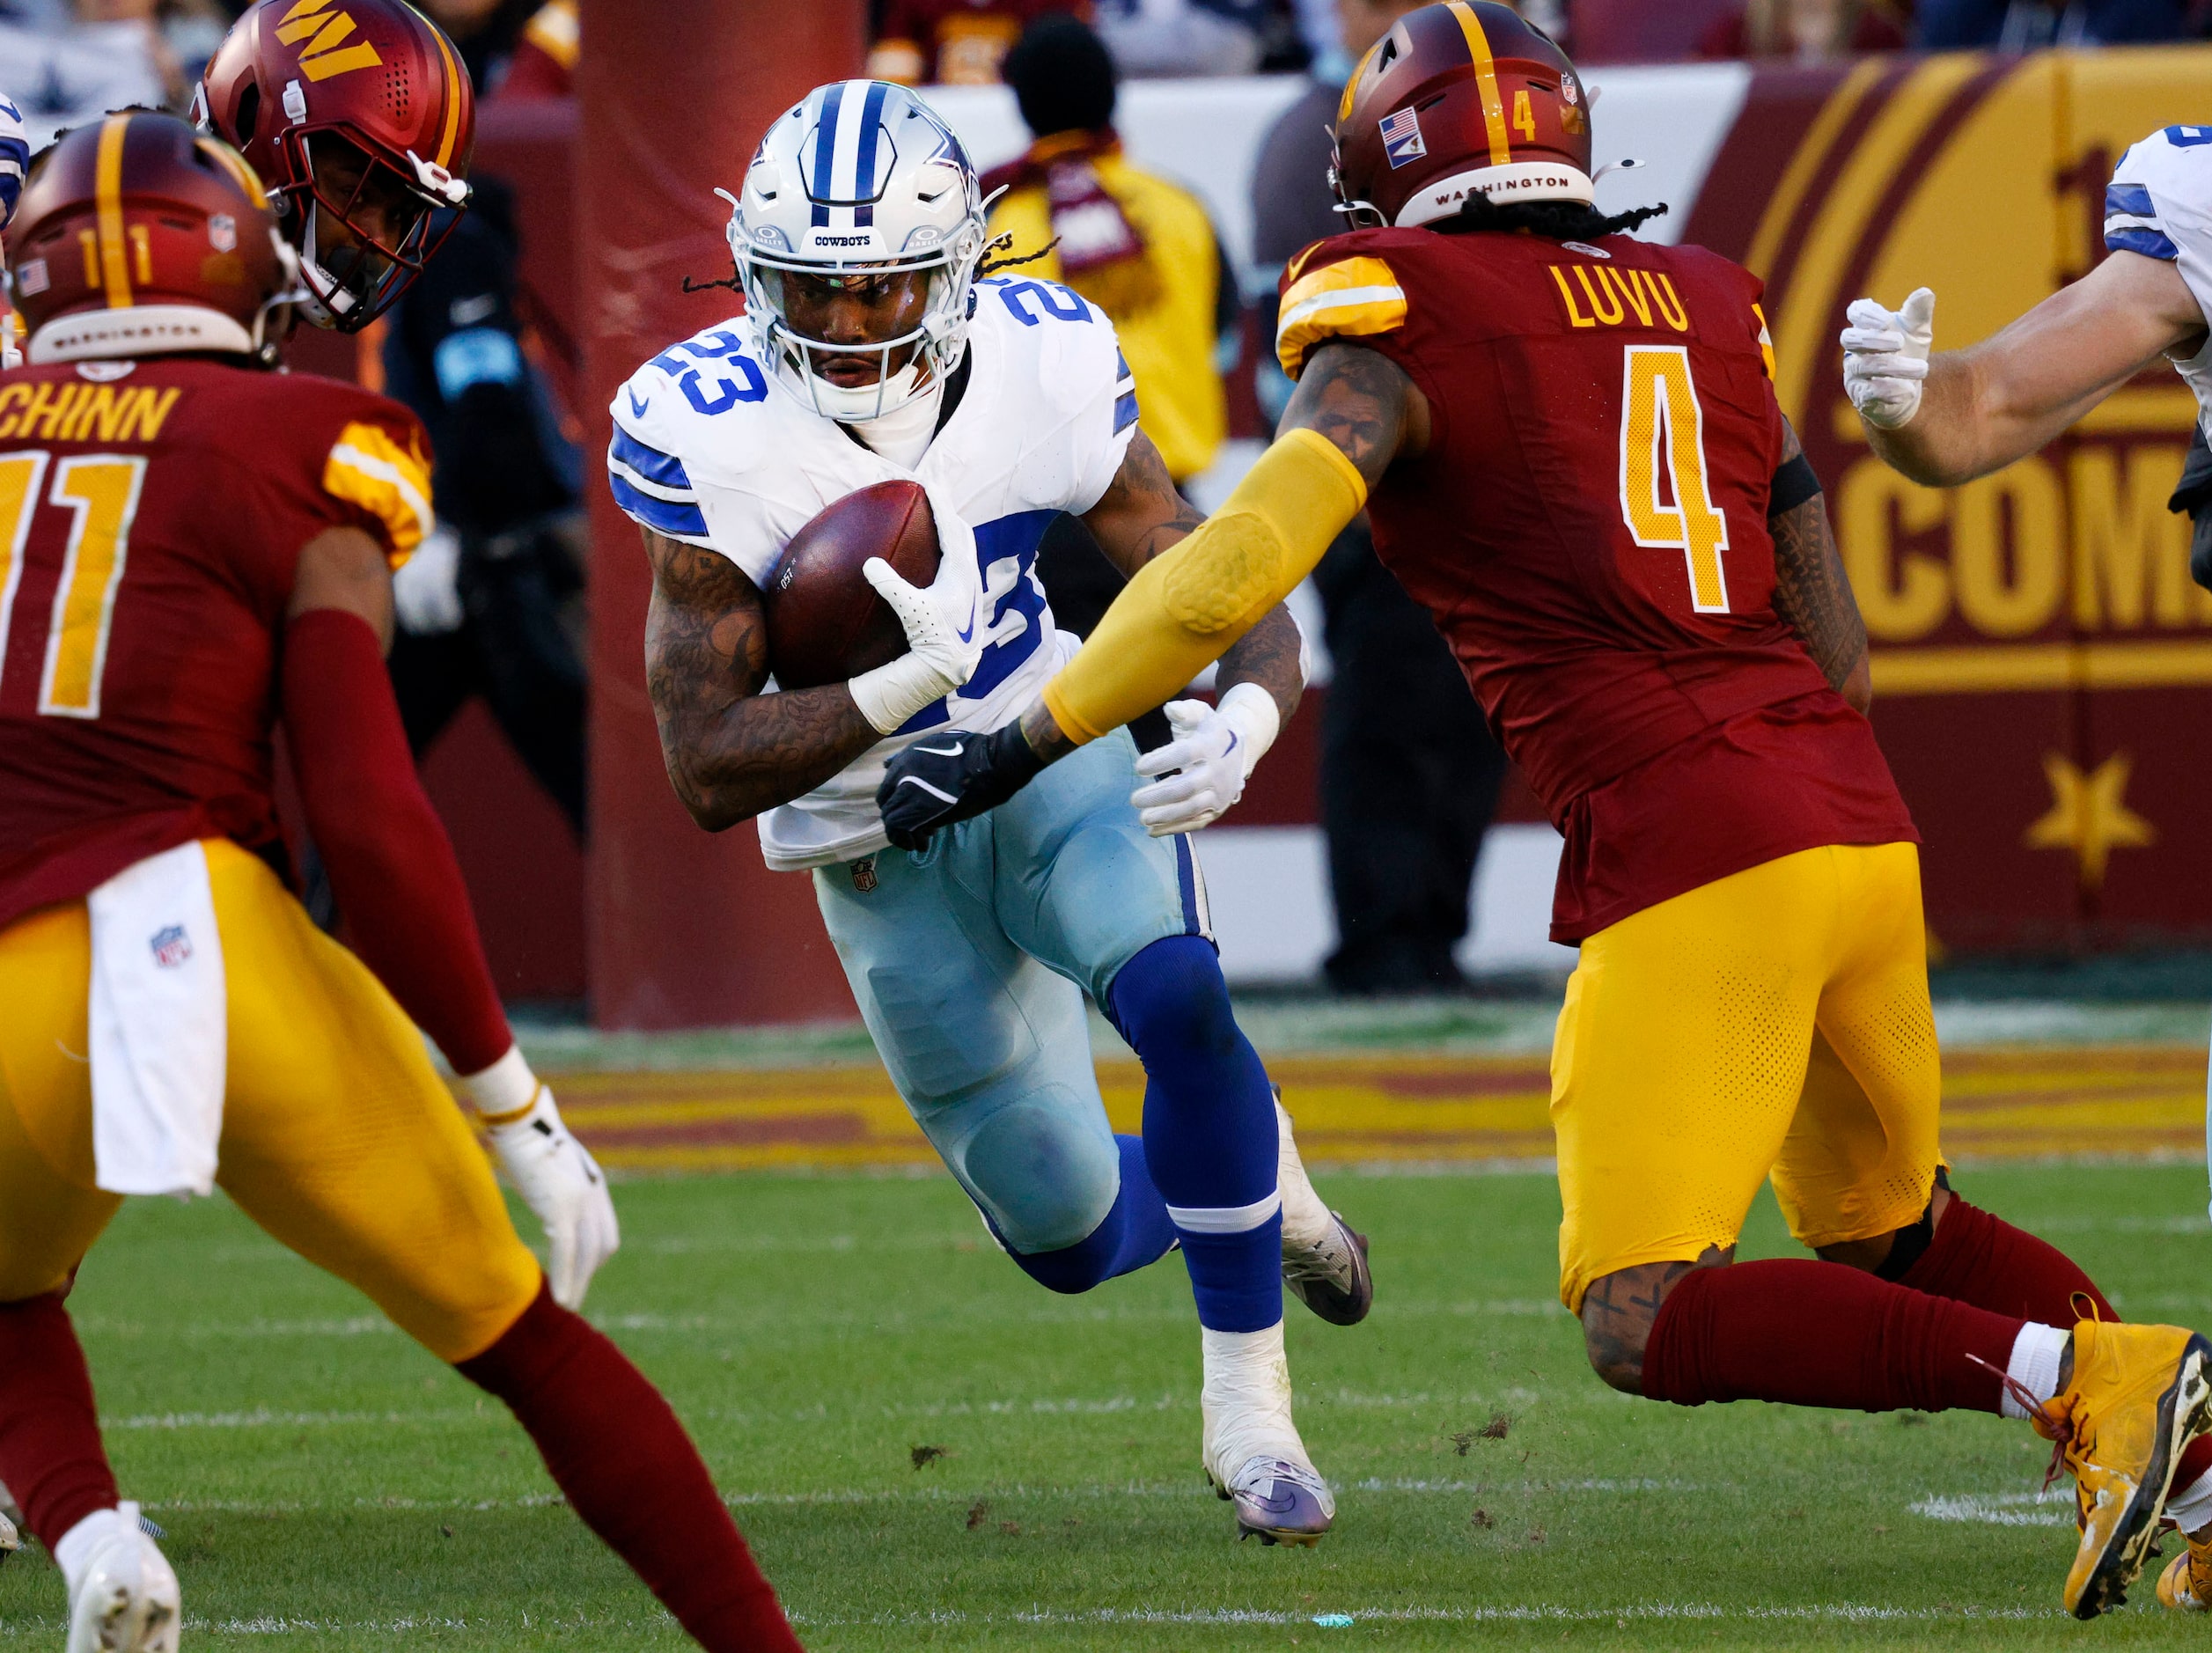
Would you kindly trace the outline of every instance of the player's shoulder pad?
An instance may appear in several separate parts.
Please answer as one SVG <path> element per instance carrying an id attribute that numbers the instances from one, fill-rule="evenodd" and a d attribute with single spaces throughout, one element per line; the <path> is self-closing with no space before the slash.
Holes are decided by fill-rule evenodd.
<path id="1" fill-rule="evenodd" d="M 766 459 L 770 444 L 761 438 L 775 406 L 767 369 L 752 357 L 747 333 L 741 320 L 732 320 L 672 345 L 642 365 L 618 391 L 611 405 L 613 432 L 607 459 L 611 492 L 626 514 L 658 533 L 702 546 L 709 543 L 695 480 L 711 469 L 718 481 L 739 482 L 746 469 Z"/>
<path id="2" fill-rule="evenodd" d="M 1390 333 L 1403 326 L 1407 315 L 1407 293 L 1393 259 L 1403 261 L 1404 252 L 1376 238 L 1380 232 L 1356 231 L 1312 244 L 1288 261 L 1280 281 L 1281 296 L 1275 343 L 1276 354 L 1285 373 L 1296 379 L 1309 352 L 1331 338 L 1371 336 Z"/>
<path id="3" fill-rule="evenodd" d="M 2180 251 L 2174 238 L 2177 224 L 2198 228 L 2212 218 L 2212 127 L 2176 125 L 2150 135 L 2130 147 L 2115 170 L 2105 196 L 2105 237 L 2108 248 L 2172 261 Z"/>
<path id="4" fill-rule="evenodd" d="M 394 568 L 405 561 L 435 526 L 431 481 L 432 462 L 427 435 L 418 417 L 402 404 L 382 395 L 335 381 L 323 381 L 320 389 L 326 403 L 317 422 L 322 489 L 328 496 L 360 512 L 381 528 Z M 302 377 L 288 382 L 298 385 L 316 382 Z"/>
<path id="5" fill-rule="evenodd" d="M 986 349 L 1023 364 L 1024 370 L 1006 376 L 1001 393 L 1025 391 L 1039 397 L 1038 411 L 1066 415 L 1079 412 L 1104 396 L 1131 390 L 1129 371 L 1110 316 L 1069 286 L 1040 278 L 1005 275 L 985 277 L 974 285 L 970 334 L 988 340 Z"/>
<path id="6" fill-rule="evenodd" d="M 31 155 L 20 108 L 4 94 L 0 94 L 0 228 L 11 219 L 20 194 Z"/>

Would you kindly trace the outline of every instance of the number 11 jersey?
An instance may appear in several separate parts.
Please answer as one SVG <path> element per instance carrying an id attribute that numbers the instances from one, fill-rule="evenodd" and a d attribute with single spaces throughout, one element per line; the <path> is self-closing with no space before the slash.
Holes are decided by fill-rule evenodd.
<path id="1" fill-rule="evenodd" d="M 1917 840 L 1870 726 L 1830 687 L 1774 603 L 1775 572 L 1767 504 L 1785 440 L 1756 278 L 1715 253 L 1609 236 L 1594 245 L 1519 234 L 1379 229 L 1329 239 L 1292 259 L 1284 274 L 1277 350 L 1294 378 L 1312 350 L 1335 339 L 1374 348 L 1405 370 L 1429 403 L 1429 450 L 1386 472 L 1368 504 L 1378 555 L 1444 635 L 1498 736 L 1566 840 L 1555 894 L 1553 938 L 1571 944 L 1655 903 L 1770 859 L 1822 845 Z"/>
<path id="2" fill-rule="evenodd" d="M 0 376 L 0 928 L 34 907 L 79 898 L 136 861 L 196 838 L 228 838 L 281 865 L 283 857 L 273 790 L 273 738 L 283 628 L 299 550 L 326 529 L 354 525 L 378 540 L 396 564 L 432 526 L 429 458 L 421 425 L 405 408 L 350 385 L 200 356 L 35 366 Z"/>

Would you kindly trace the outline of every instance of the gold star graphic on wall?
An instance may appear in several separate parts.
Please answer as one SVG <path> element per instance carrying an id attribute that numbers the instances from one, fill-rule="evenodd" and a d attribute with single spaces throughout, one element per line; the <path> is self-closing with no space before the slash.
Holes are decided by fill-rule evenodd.
<path id="1" fill-rule="evenodd" d="M 2042 763 L 2054 796 L 2052 808 L 2026 829 L 2023 841 L 2030 848 L 2070 849 L 2076 856 L 2081 885 L 2091 891 L 2101 887 L 2113 849 L 2147 846 L 2157 841 L 2154 825 L 2127 808 L 2123 798 L 2133 761 L 2125 753 L 2113 755 L 2086 774 L 2063 754 L 2047 753 Z"/>

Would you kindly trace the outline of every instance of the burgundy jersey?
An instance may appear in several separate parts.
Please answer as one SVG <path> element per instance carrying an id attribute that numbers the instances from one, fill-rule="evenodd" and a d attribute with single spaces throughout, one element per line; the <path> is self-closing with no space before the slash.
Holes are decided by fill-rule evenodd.
<path id="1" fill-rule="evenodd" d="M 397 562 L 430 526 L 426 440 L 414 415 L 395 403 L 339 382 L 194 358 L 40 366 L 0 376 L 0 928 L 31 908 L 80 897 L 137 860 L 199 837 L 224 837 L 275 859 L 280 841 L 270 783 L 281 641 L 299 549 L 332 525 L 359 525 L 379 538 Z"/>
<path id="2" fill-rule="evenodd" d="M 1833 689 L 1772 604 L 1776 577 L 1766 508 L 1784 444 L 1757 279 L 1710 252 L 1607 237 L 1596 246 L 1519 234 L 1364 230 L 1319 243 L 1285 271 L 1277 349 L 1294 377 L 1310 349 L 1335 337 L 1374 347 L 1404 369 L 1427 398 L 1433 419 L 1429 452 L 1387 472 L 1368 504 L 1379 556 L 1437 621 L 1503 743 L 1566 839 L 1554 911 L 1554 938 L 1572 943 L 1657 901 L 1771 858 L 1815 846 L 1917 838 L 1869 726 Z"/>

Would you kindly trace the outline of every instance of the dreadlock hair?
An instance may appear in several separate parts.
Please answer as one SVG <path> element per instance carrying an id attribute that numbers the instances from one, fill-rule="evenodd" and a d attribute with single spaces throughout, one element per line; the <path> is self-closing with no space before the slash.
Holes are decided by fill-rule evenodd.
<path id="1" fill-rule="evenodd" d="M 1667 214 L 1669 207 L 1663 203 L 1612 215 L 1602 214 L 1586 203 L 1565 201 L 1496 202 L 1480 191 L 1471 191 L 1457 214 L 1426 226 L 1444 232 L 1509 231 L 1526 231 L 1550 239 L 1587 240 L 1613 233 L 1633 232 L 1646 220 Z"/>

